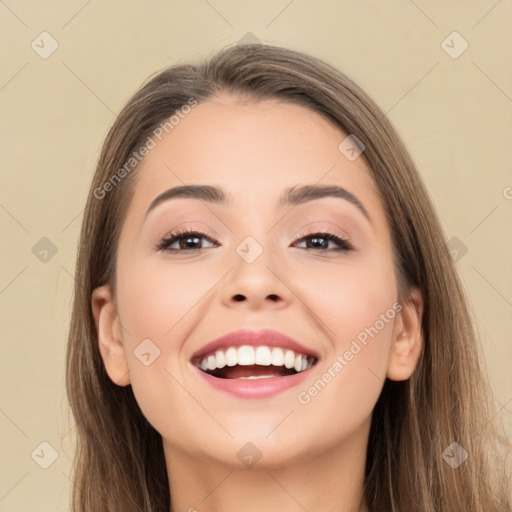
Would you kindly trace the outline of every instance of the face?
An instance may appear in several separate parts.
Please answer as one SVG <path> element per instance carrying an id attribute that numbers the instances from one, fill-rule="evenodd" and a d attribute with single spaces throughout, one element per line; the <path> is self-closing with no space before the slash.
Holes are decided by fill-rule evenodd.
<path id="1" fill-rule="evenodd" d="M 145 417 L 162 434 L 167 453 L 185 453 L 235 466 L 242 464 L 239 450 L 249 441 L 255 445 L 268 466 L 299 460 L 351 442 L 357 436 L 367 436 L 371 413 L 387 376 L 398 380 L 410 377 L 418 355 L 418 308 L 398 304 L 390 234 L 383 207 L 363 158 L 349 159 L 337 148 L 348 135 L 312 110 L 274 100 L 247 101 L 225 94 L 195 107 L 152 149 L 141 164 L 134 194 L 122 227 L 118 251 L 115 302 L 105 288 L 96 290 L 93 304 L 103 359 L 111 379 L 121 386 L 130 383 Z M 256 346 L 269 346 L 277 365 L 226 365 L 217 377 L 204 375 L 194 357 L 213 340 L 240 329 L 277 331 L 295 340 L 294 365 L 301 350 L 314 365 L 298 374 L 279 363 L 279 349 L 290 350 L 285 341 L 260 339 Z M 219 187 L 225 196 L 225 202 L 181 196 L 159 201 L 152 209 L 151 203 L 164 191 L 187 184 Z M 307 186 L 339 187 L 337 193 L 283 203 L 287 191 Z M 249 375 L 263 377 L 258 379 L 239 379 Z M 264 373 L 274 375 L 264 384 Z M 211 382 L 223 380 L 222 388 Z"/>

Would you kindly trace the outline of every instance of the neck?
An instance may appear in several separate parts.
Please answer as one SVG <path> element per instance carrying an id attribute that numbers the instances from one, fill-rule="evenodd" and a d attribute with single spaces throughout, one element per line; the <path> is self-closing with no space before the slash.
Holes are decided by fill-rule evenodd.
<path id="1" fill-rule="evenodd" d="M 314 455 L 297 456 L 295 461 L 285 464 L 275 465 L 258 463 L 249 468 L 235 468 L 204 456 L 200 459 L 182 451 L 164 441 L 164 449 L 167 466 L 171 496 L 171 512 L 238 512 L 242 509 L 246 512 L 305 512 L 369 512 L 363 493 L 365 460 L 369 428 L 368 424 L 336 446 Z"/>

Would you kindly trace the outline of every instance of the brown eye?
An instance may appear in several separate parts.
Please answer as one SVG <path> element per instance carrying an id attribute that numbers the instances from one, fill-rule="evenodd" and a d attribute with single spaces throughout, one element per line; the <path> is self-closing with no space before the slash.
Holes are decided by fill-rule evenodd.
<path id="1" fill-rule="evenodd" d="M 202 239 L 208 240 L 214 244 L 216 243 L 207 234 L 194 230 L 185 229 L 169 235 L 165 237 L 157 244 L 156 249 L 160 251 L 186 251 L 199 250 L 207 247 L 199 247 Z M 176 243 L 177 241 L 177 247 L 170 247 Z"/>
<path id="2" fill-rule="evenodd" d="M 353 249 L 350 243 L 344 238 L 334 233 L 326 232 L 320 232 L 316 233 L 313 233 L 303 237 L 299 241 L 299 243 L 306 242 L 306 249 L 310 250 L 329 251 L 334 251 L 347 252 Z M 332 242 L 338 247 L 333 248 L 329 248 L 329 243 Z"/>

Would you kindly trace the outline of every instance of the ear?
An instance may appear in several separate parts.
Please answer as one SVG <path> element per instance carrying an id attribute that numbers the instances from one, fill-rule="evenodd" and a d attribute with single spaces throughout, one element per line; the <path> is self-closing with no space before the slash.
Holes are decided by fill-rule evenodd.
<path id="1" fill-rule="evenodd" d="M 402 304 L 402 308 L 396 317 L 391 348 L 388 365 L 387 377 L 392 380 L 397 381 L 407 380 L 412 374 L 417 364 L 422 350 L 423 340 L 423 334 L 421 329 L 423 310 L 423 300 L 420 292 L 417 288 L 413 288 L 408 296 Z"/>
<path id="2" fill-rule="evenodd" d="M 104 285 L 94 290 L 92 296 L 92 301 L 91 305 L 94 318 L 100 352 L 103 359 L 106 370 L 111 380 L 116 384 L 120 386 L 127 386 L 130 382 L 129 369 L 124 346 L 121 334 L 121 326 L 112 294 L 109 285 Z"/>

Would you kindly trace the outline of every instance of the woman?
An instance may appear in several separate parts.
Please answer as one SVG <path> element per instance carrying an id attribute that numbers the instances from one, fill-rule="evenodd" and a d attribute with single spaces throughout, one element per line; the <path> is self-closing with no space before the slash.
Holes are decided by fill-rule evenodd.
<path id="1" fill-rule="evenodd" d="M 67 389 L 78 432 L 73 511 L 90 511 L 258 511 L 511 511 L 500 441 L 509 447 L 494 415 L 491 391 L 479 360 L 478 343 L 460 282 L 448 253 L 438 218 L 415 166 L 391 124 L 372 100 L 346 76 L 322 61 L 289 49 L 260 44 L 228 47 L 199 65 L 176 65 L 156 75 L 128 101 L 106 138 L 92 183 L 83 221 L 76 271 L 77 278 L 67 357 Z"/>

